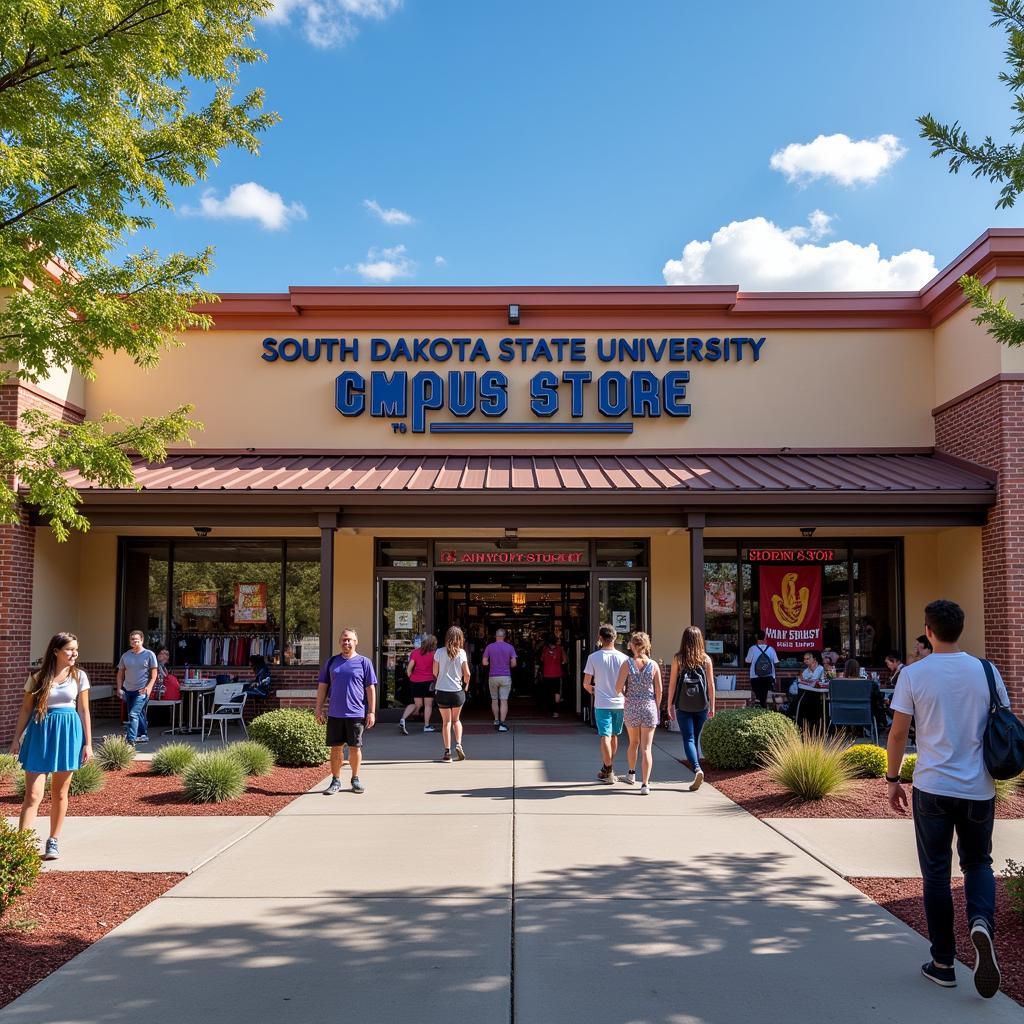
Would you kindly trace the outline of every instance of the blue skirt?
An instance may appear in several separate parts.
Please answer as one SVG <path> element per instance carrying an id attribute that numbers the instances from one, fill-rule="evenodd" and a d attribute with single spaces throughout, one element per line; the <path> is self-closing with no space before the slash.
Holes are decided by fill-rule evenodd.
<path id="1" fill-rule="evenodd" d="M 19 760 L 27 773 L 47 773 L 73 771 L 80 767 L 84 736 L 81 720 L 76 709 L 63 707 L 49 710 L 41 723 L 31 718 L 20 747 Z"/>

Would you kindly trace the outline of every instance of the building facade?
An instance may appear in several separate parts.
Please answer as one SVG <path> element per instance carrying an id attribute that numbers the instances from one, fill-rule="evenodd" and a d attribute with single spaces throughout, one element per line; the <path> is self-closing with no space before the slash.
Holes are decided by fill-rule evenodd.
<path id="1" fill-rule="evenodd" d="M 227 294 L 212 308 L 213 330 L 191 334 L 151 372 L 111 355 L 91 382 L 61 375 L 33 388 L 11 380 L 0 389 L 0 414 L 10 423 L 31 406 L 73 419 L 113 409 L 133 419 L 192 402 L 205 430 L 162 465 L 136 465 L 137 490 L 101 491 L 76 478 L 93 529 L 60 545 L 29 507 L 17 526 L 0 528 L 0 740 L 9 737 L 26 672 L 55 630 L 72 630 L 94 681 L 108 683 L 131 628 L 170 648 L 173 665 L 239 672 L 254 653 L 271 662 L 280 703 L 301 702 L 341 627 L 354 626 L 382 676 L 385 708 L 403 700 L 405 656 L 420 636 L 460 624 L 474 653 L 502 625 L 525 651 L 523 674 L 548 633 L 562 640 L 574 681 L 599 621 L 651 632 L 656 657 L 669 659 L 687 623 L 702 624 L 724 685 L 745 686 L 744 652 L 764 626 L 794 670 L 805 649 L 834 649 L 879 672 L 890 649 L 905 655 L 922 628 L 922 606 L 944 595 L 967 609 L 966 648 L 998 662 L 1018 710 L 1024 705 L 1024 523 L 1015 500 L 1024 484 L 1024 354 L 998 346 L 973 321 L 956 281 L 977 273 L 1016 309 L 1024 296 L 1024 231 L 1005 229 L 986 232 L 920 293 L 744 294 L 734 287 L 550 288 L 293 288 L 283 294 Z"/>

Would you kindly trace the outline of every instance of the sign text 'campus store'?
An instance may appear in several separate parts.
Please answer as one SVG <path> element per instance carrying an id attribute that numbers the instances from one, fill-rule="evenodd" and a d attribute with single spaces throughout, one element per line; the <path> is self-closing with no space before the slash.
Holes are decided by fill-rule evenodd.
<path id="1" fill-rule="evenodd" d="M 349 369 L 335 378 L 335 407 L 345 417 L 371 416 L 390 420 L 395 433 L 632 433 L 634 418 L 690 417 L 690 369 L 668 368 L 681 365 L 758 363 L 766 337 L 505 337 L 492 344 L 482 337 L 418 337 L 389 339 L 373 337 L 264 338 L 261 359 L 269 363 L 310 362 L 438 366 L 444 369 Z M 538 368 L 526 384 L 532 421 L 507 423 L 512 382 L 500 365 L 527 364 Z M 461 422 L 429 422 L 431 413 L 446 411 Z M 553 418 L 566 411 L 572 419 L 557 421 Z M 629 368 L 602 370 L 602 363 Z M 472 369 L 447 369 L 453 363 Z M 587 421 L 596 412 L 602 419 Z"/>

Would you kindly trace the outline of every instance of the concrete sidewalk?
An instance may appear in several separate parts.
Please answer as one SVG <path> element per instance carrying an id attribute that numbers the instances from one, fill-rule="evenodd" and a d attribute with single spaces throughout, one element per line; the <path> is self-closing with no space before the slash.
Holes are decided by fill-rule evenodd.
<path id="1" fill-rule="evenodd" d="M 676 743 L 657 748 L 653 795 L 641 798 L 638 787 L 597 783 L 596 739 L 582 728 L 568 734 L 517 733 L 466 737 L 470 761 L 441 765 L 436 735 L 402 737 L 382 727 L 368 735 L 365 794 L 306 795 L 249 834 L 0 1013 L 0 1024 L 238 1022 L 335 1020 L 545 1024 L 560 1019 L 600 1024 L 715 1024 L 793 1019 L 843 1021 L 1020 1022 L 1021 1008 L 1002 996 L 986 1003 L 975 996 L 966 968 L 955 991 L 939 990 L 918 976 L 928 943 L 776 831 L 743 812 L 710 786 L 688 793 L 689 774 L 674 761 Z"/>

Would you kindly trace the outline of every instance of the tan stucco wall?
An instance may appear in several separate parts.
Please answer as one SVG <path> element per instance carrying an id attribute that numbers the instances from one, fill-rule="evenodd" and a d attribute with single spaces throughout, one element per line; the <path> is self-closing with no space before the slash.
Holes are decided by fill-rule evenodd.
<path id="1" fill-rule="evenodd" d="M 934 407 L 952 399 L 1001 372 L 1001 348 L 980 328 L 971 321 L 976 312 L 966 306 L 936 328 L 934 349 L 935 361 Z"/>
<path id="2" fill-rule="evenodd" d="M 389 448 L 495 448 L 494 438 L 471 434 L 457 438 L 393 433 L 390 418 L 342 417 L 334 408 L 334 380 L 341 371 L 402 370 L 501 370 L 510 377 L 508 421 L 537 419 L 529 411 L 529 378 L 541 370 L 590 369 L 596 377 L 608 370 L 650 369 L 660 376 L 668 370 L 688 369 L 692 376 L 686 393 L 693 410 L 690 418 L 639 419 L 630 438 L 543 436 L 529 438 L 529 448 L 689 447 L 856 446 L 930 445 L 933 440 L 933 347 L 931 331 L 764 331 L 760 362 L 616 363 L 500 363 L 494 358 L 501 333 L 482 334 L 492 353 L 491 363 L 370 363 L 365 348 L 376 331 L 360 332 L 360 363 L 262 361 L 263 332 L 220 331 L 188 336 L 185 347 L 165 353 L 157 370 L 143 372 L 122 356 L 106 357 L 85 390 L 89 413 L 111 408 L 133 419 L 191 401 L 206 429 L 195 438 L 203 448 Z M 735 412 L 753 406 L 775 409 L 774 415 L 758 416 L 755 439 L 749 418 Z M 598 420 L 595 382 L 586 388 L 586 419 Z M 565 330 L 559 336 L 586 336 L 588 353 L 595 349 L 598 335 Z M 562 386 L 559 419 L 569 420 L 567 384 Z M 642 332 L 657 339 L 682 333 L 669 327 Z M 443 411 L 429 414 L 428 422 L 455 422 L 455 418 Z M 706 339 L 721 332 L 688 332 Z M 311 338 L 332 332 L 308 332 Z M 393 341 L 400 335 L 379 335 Z"/>
<path id="3" fill-rule="evenodd" d="M 108 662 L 112 660 L 117 596 L 116 592 L 117 538 L 112 534 L 97 534 L 85 537 L 82 548 L 79 617 L 80 652 L 83 661 Z"/>
<path id="4" fill-rule="evenodd" d="M 332 637 L 336 643 L 342 629 L 351 626 L 357 630 L 359 637 L 359 650 L 368 657 L 373 657 L 374 628 L 373 616 L 374 600 L 374 541 L 372 536 L 352 535 L 339 532 L 335 536 L 334 611 Z"/>
<path id="5" fill-rule="evenodd" d="M 656 534 L 651 539 L 651 632 L 653 653 L 656 659 L 668 662 L 678 648 L 678 642 L 684 628 L 691 623 L 689 534 L 684 531 L 672 535 Z"/>
<path id="6" fill-rule="evenodd" d="M 964 631 L 960 641 L 963 649 L 980 656 L 985 654 L 982 550 L 981 529 L 959 528 L 940 531 L 937 536 L 937 572 L 939 592 L 935 595 L 955 601 L 964 608 L 966 618 Z"/>
<path id="7" fill-rule="evenodd" d="M 49 639 L 58 632 L 67 631 L 79 636 L 81 651 L 87 639 L 80 633 L 80 571 L 82 546 L 85 539 L 80 535 L 72 535 L 66 543 L 59 544 L 48 529 L 37 529 L 35 538 L 31 656 L 34 660 L 42 657 Z"/>

